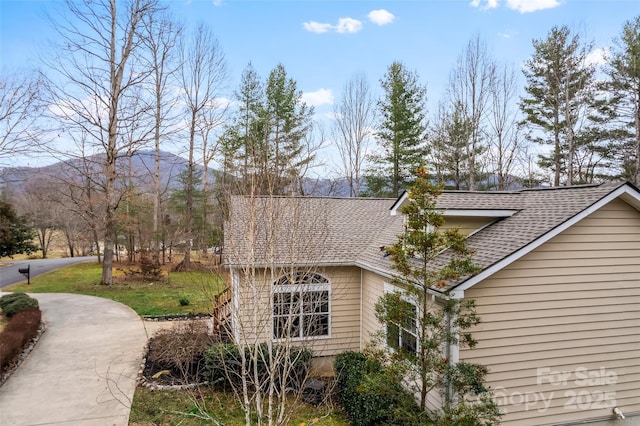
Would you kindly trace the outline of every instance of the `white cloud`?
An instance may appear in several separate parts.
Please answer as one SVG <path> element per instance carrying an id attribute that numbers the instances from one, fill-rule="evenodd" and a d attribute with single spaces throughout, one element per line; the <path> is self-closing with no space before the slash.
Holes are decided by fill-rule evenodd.
<path id="1" fill-rule="evenodd" d="M 320 34 L 334 31 L 338 33 L 355 33 L 361 30 L 363 26 L 362 22 L 356 19 L 347 17 L 345 18 L 340 18 L 337 24 L 333 25 L 329 23 L 322 23 L 314 21 L 304 22 L 303 26 L 305 30 L 314 33 Z"/>
<path id="2" fill-rule="evenodd" d="M 523 14 L 557 7 L 561 4 L 560 0 L 506 0 L 507 6 L 511 9 L 516 10 Z"/>
<path id="3" fill-rule="evenodd" d="M 222 5 L 222 0 L 212 0 L 212 4 L 217 7 Z"/>
<path id="4" fill-rule="evenodd" d="M 391 23 L 395 20 L 395 16 L 391 13 L 384 9 L 380 9 L 376 10 L 372 10 L 368 15 L 369 20 L 375 24 L 381 26 L 386 25 Z"/>
<path id="5" fill-rule="evenodd" d="M 333 28 L 334 27 L 330 24 L 326 23 L 321 23 L 313 21 L 309 21 L 311 22 L 304 22 L 303 25 L 304 29 L 310 32 L 319 34 L 321 33 L 325 33 L 332 30 Z"/>
<path id="6" fill-rule="evenodd" d="M 509 9 L 515 10 L 523 14 L 557 7 L 561 5 L 562 0 L 504 0 L 504 2 Z M 473 7 L 477 7 L 483 10 L 493 9 L 498 7 L 503 0 L 471 0 L 469 4 Z"/>
<path id="7" fill-rule="evenodd" d="M 511 30 L 504 30 L 506 31 L 499 32 L 498 35 L 503 38 L 508 39 L 509 39 L 517 35 L 518 33 L 517 31 Z"/>
<path id="8" fill-rule="evenodd" d="M 211 106 L 218 110 L 224 110 L 231 107 L 235 106 L 236 103 L 232 100 L 228 98 L 224 97 L 218 97 L 214 99 L 213 98 Z"/>
<path id="9" fill-rule="evenodd" d="M 586 56 L 585 61 L 587 65 L 591 65 L 598 66 L 607 63 L 608 51 L 604 48 L 597 48 L 592 51 Z"/>
<path id="10" fill-rule="evenodd" d="M 469 4 L 473 7 L 478 7 L 484 10 L 497 8 L 499 4 L 499 0 L 472 0 Z"/>
<path id="11" fill-rule="evenodd" d="M 315 91 L 303 93 L 301 99 L 302 101 L 311 106 L 318 106 L 327 104 L 331 105 L 334 101 L 334 97 L 332 91 L 329 89 L 322 88 Z"/>
<path id="12" fill-rule="evenodd" d="M 361 21 L 352 18 L 346 17 L 348 18 L 340 18 L 337 25 L 335 27 L 336 32 L 341 33 L 355 33 L 361 30 L 363 25 Z"/>

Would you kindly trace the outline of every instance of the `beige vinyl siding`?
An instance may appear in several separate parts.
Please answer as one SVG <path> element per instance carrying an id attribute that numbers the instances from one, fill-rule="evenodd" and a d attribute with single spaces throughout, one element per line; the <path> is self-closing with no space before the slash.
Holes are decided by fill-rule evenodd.
<path id="1" fill-rule="evenodd" d="M 444 225 L 443 224 L 442 229 L 459 228 L 460 232 L 466 235 L 468 235 L 476 231 L 492 222 L 497 219 L 490 217 L 472 217 L 450 216 L 446 216 Z"/>
<path id="2" fill-rule="evenodd" d="M 374 337 L 374 334 L 382 330 L 382 326 L 375 316 L 375 312 L 374 307 L 379 298 L 384 294 L 384 283 L 390 283 L 390 279 L 384 277 L 369 271 L 362 271 L 363 276 L 362 297 L 362 337 L 361 348 L 370 343 Z M 439 390 L 436 389 L 431 391 L 427 396 L 427 408 L 430 410 L 436 410 L 442 407 L 442 398 Z M 415 396 L 419 402 L 420 395 L 418 391 Z"/>
<path id="3" fill-rule="evenodd" d="M 360 341 L 360 269 L 355 267 L 334 267 L 313 269 L 328 279 L 331 285 L 330 296 L 330 336 L 301 339 L 294 342 L 312 348 L 316 356 L 329 356 L 338 354 L 346 350 L 358 350 Z M 252 343 L 257 339 L 263 341 L 272 337 L 272 318 L 271 273 L 267 270 L 259 270 L 256 287 L 261 291 L 253 291 L 245 285 L 240 292 L 240 311 L 239 315 L 240 343 Z"/>
<path id="4" fill-rule="evenodd" d="M 503 425 L 548 425 L 588 419 L 611 418 L 613 405 L 620 408 L 624 414 L 640 413 L 640 300 L 640 213 L 621 200 L 615 200 L 504 269 L 465 292 L 465 297 L 475 299 L 482 322 L 473 333 L 479 344 L 472 350 L 461 350 L 461 359 L 486 365 L 490 371 L 487 382 L 496 392 L 499 401 L 508 412 L 503 419 Z M 565 382 L 553 382 L 545 369 L 569 374 Z M 592 382 L 581 382 L 581 374 L 591 375 Z M 543 406 L 542 397 L 550 404 L 546 410 Z M 600 374 L 617 376 L 608 380 Z M 528 398 L 529 405 L 517 403 Z"/>
<path id="5" fill-rule="evenodd" d="M 348 350 L 358 350 L 360 339 L 360 269 L 356 267 L 337 267 L 335 268 L 325 268 L 321 273 L 330 279 L 331 285 L 331 337 L 325 341 L 319 339 L 311 342 L 316 355 L 321 356 L 335 355 Z"/>
<path id="6" fill-rule="evenodd" d="M 363 270 L 362 275 L 362 326 L 361 349 L 371 341 L 373 334 L 381 330 L 381 325 L 375 316 L 375 312 L 374 307 L 378 300 L 384 293 L 384 283 L 390 280 L 372 272 Z"/>
<path id="7" fill-rule="evenodd" d="M 237 271 L 240 289 L 239 294 L 233 294 L 232 297 L 236 298 L 239 308 L 236 316 L 237 320 L 233 325 L 235 337 L 240 345 L 253 344 L 257 341 L 264 341 L 270 336 L 271 330 L 271 296 L 268 283 L 271 281 L 269 270 L 259 269 L 254 272 L 254 278 L 249 277 L 245 271 Z"/>

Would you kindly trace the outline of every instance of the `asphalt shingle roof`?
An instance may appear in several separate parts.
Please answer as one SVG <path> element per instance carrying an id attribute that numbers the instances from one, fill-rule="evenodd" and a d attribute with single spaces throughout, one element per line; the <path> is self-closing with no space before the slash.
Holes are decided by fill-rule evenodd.
<path id="1" fill-rule="evenodd" d="M 302 264 L 355 264 L 362 252 L 379 232 L 398 220 L 389 214 L 389 206 L 393 204 L 393 199 L 343 198 L 315 197 L 257 197 L 252 198 L 238 196 L 231 199 L 230 210 L 230 219 L 226 225 L 225 240 L 225 255 L 228 265 L 238 265 L 250 262 L 255 265 L 288 264 L 295 262 Z M 254 247 L 253 253 L 249 252 L 249 247 Z"/>
<path id="2" fill-rule="evenodd" d="M 403 219 L 400 215 L 392 216 L 389 209 L 395 203 L 393 199 L 295 197 L 291 198 L 258 198 L 232 197 L 230 209 L 230 220 L 225 231 L 225 251 L 228 265 L 240 265 L 253 258 L 253 264 L 353 264 L 388 275 L 392 274 L 391 263 L 379 247 L 393 244 L 402 230 Z M 531 243 L 586 209 L 623 184 L 608 184 L 503 192 L 479 192 L 447 191 L 437 198 L 437 208 L 470 210 L 491 209 L 516 210 L 512 216 L 499 219 L 468 237 L 468 245 L 475 249 L 474 262 L 485 269 Z M 253 246 L 256 250 L 251 255 L 247 249 Z M 250 217 L 255 217 L 255 227 L 251 225 Z"/>

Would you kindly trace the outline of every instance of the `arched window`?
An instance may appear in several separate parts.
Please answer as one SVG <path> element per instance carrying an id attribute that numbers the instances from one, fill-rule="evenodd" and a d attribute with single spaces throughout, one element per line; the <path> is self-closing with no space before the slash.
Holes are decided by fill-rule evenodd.
<path id="1" fill-rule="evenodd" d="M 282 276 L 273 284 L 273 335 L 275 339 L 329 336 L 330 322 L 330 283 L 326 278 L 319 274 L 311 272 L 299 271 Z"/>

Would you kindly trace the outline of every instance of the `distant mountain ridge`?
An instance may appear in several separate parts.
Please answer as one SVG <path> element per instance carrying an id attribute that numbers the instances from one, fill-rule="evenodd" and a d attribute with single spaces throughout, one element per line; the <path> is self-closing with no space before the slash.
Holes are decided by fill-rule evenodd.
<path id="1" fill-rule="evenodd" d="M 85 161 L 78 159 L 71 159 L 40 167 L 8 167 L 0 169 L 0 189 L 15 191 L 20 191 L 29 180 L 38 177 L 48 178 L 61 176 L 67 171 L 75 169 L 79 170 L 83 169 L 84 163 L 95 170 L 99 170 L 102 158 L 98 155 L 88 156 Z M 138 183 L 145 185 L 152 182 L 155 158 L 155 152 L 148 150 L 139 152 L 129 157 L 120 157 L 116 163 L 120 174 L 124 174 L 128 168 L 128 162 L 131 161 L 131 168 Z M 180 172 L 186 169 L 188 161 L 181 157 L 171 153 L 163 151 L 160 156 L 160 165 L 162 186 L 166 185 L 171 181 L 175 181 Z"/>
<path id="2" fill-rule="evenodd" d="M 47 178 L 59 177 L 64 174 L 66 170 L 81 169 L 83 165 L 82 159 L 72 159 L 40 167 L 8 167 L 0 169 L 0 193 L 7 191 L 14 192 L 21 192 L 28 180 L 42 177 Z M 153 176 L 155 168 L 155 151 L 145 150 L 136 153 L 129 157 L 122 157 L 118 159 L 117 166 L 121 175 L 126 175 L 131 161 L 132 178 L 138 187 L 148 191 L 153 191 Z M 181 185 L 177 177 L 187 168 L 188 159 L 162 150 L 160 154 L 160 175 L 162 188 L 176 189 Z M 303 185 L 304 195 L 319 196 L 349 196 L 349 189 L 346 179 L 315 178 L 305 178 Z M 101 156 L 95 155 L 87 158 L 86 163 L 91 165 L 99 172 Z M 212 167 L 209 171 L 209 182 L 213 183 L 220 172 Z M 196 170 L 202 172 L 203 168 L 201 164 L 196 164 Z"/>

